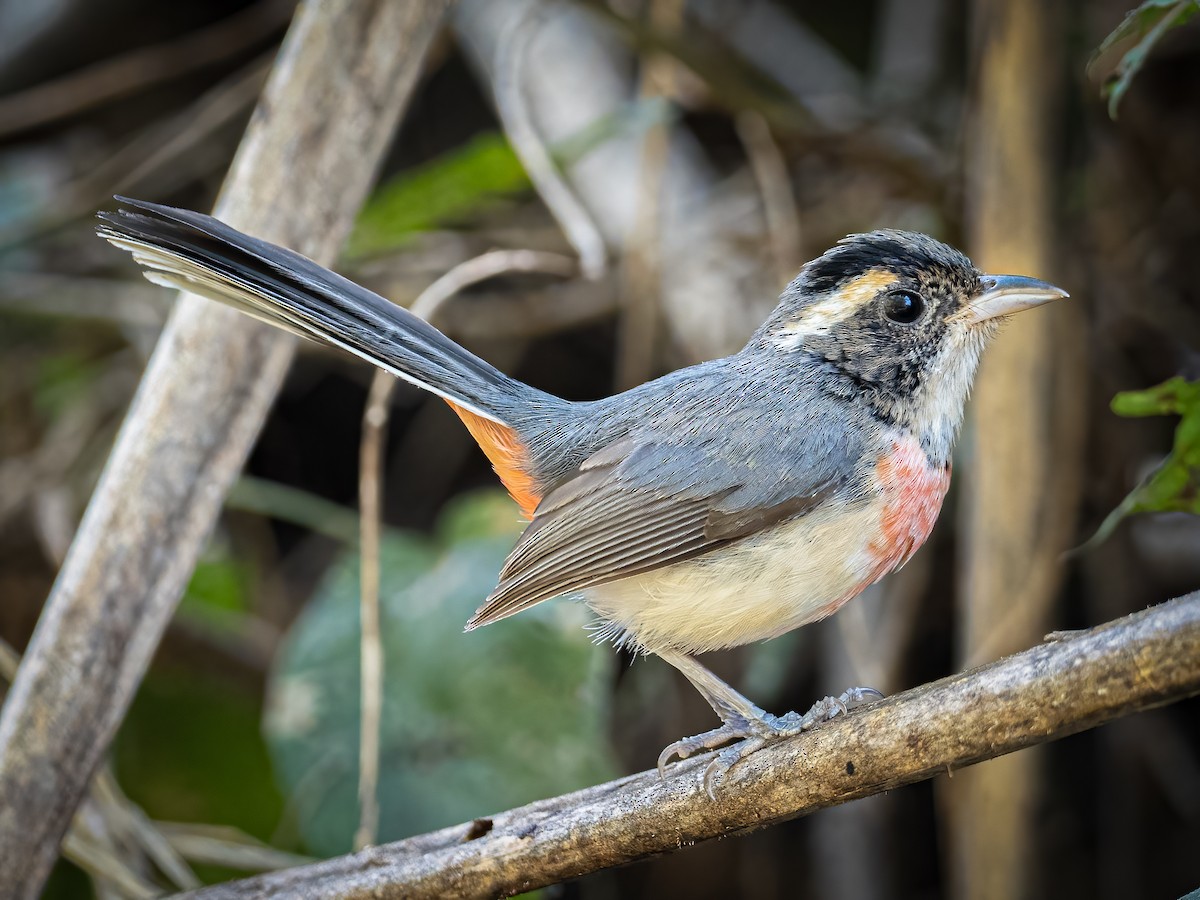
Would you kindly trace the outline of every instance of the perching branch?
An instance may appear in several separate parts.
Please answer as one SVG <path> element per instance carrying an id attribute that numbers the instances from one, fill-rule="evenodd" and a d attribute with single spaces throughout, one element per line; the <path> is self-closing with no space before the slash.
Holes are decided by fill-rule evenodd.
<path id="1" fill-rule="evenodd" d="M 292 353 L 292 338 L 209 303 L 186 297 L 179 302 L 159 342 L 0 715 L 0 893 L 11 898 L 35 898 L 58 854 L 58 844 L 140 681 L 232 483 L 260 427 Z M 373 3 L 356 0 L 326 0 L 301 4 L 220 195 L 218 215 L 235 226 L 294 248 L 322 262 L 331 262 L 347 234 L 450 0 Z"/>
<path id="2" fill-rule="evenodd" d="M 271 897 L 408 898 L 485 897 L 515 894 L 719 837 L 751 831 L 837 804 L 889 790 L 1200 693 L 1200 591 L 1153 608 L 889 698 L 754 755 L 728 772 L 715 803 L 706 797 L 699 782 L 709 758 L 702 757 L 671 767 L 664 782 L 650 771 L 454 827 L 331 860 L 203 889 L 188 895 L 195 900 L 256 900 Z"/>

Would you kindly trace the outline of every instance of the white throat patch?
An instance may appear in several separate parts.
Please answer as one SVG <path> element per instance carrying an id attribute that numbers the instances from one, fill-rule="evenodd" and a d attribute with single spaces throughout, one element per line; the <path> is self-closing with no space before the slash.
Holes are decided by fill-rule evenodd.
<path id="1" fill-rule="evenodd" d="M 910 426 L 913 433 L 919 437 L 933 460 L 948 460 L 963 416 L 965 404 L 981 354 L 993 329 L 951 326 L 947 331 L 941 350 L 926 370 L 915 398 L 915 409 Z"/>

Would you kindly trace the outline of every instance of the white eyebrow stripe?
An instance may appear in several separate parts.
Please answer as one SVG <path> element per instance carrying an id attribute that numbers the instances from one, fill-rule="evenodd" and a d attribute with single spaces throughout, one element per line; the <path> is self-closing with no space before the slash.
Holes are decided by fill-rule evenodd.
<path id="1" fill-rule="evenodd" d="M 874 268 L 845 283 L 824 299 L 804 308 L 798 318 L 786 323 L 774 332 L 773 339 L 778 346 L 785 349 L 794 349 L 801 345 L 806 337 L 827 335 L 835 325 L 853 316 L 866 304 L 874 300 L 879 293 L 897 282 L 900 277 L 893 272 L 880 268 Z"/>

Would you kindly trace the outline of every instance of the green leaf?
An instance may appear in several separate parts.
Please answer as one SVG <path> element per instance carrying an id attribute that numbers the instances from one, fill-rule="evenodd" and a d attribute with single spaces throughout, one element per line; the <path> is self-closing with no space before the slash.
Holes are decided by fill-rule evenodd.
<path id="1" fill-rule="evenodd" d="M 1200 10 L 1200 0 L 1146 0 L 1141 5 L 1128 12 L 1124 20 L 1105 39 L 1094 53 L 1090 65 L 1094 65 L 1099 57 L 1123 41 L 1133 38 L 1137 41 L 1121 58 L 1114 71 L 1106 79 L 1101 93 L 1108 98 L 1108 113 L 1115 121 L 1120 102 L 1140 69 L 1159 40 L 1171 29 L 1183 25 Z"/>
<path id="2" fill-rule="evenodd" d="M 613 654 L 593 646 L 583 625 L 587 617 L 580 605 L 561 601 L 544 604 L 506 621 L 465 635 L 463 624 L 491 589 L 522 525 L 510 501 L 495 491 L 468 498 L 443 516 L 436 541 L 405 533 L 389 533 L 382 547 L 381 613 L 385 676 L 381 747 L 379 840 L 391 840 L 477 817 L 608 779 L 616 771 L 607 737 L 607 698 Z M 286 639 L 271 676 L 264 729 L 293 818 L 308 847 L 324 855 L 347 851 L 358 819 L 359 671 L 358 557 L 351 552 L 334 568 Z"/>
<path id="3" fill-rule="evenodd" d="M 381 185 L 370 198 L 361 213 L 347 247 L 346 256 L 358 257 L 379 253 L 401 245 L 414 234 L 431 229 L 492 207 L 506 197 L 527 190 L 529 182 L 520 162 L 504 138 L 498 132 L 479 135 L 465 145 L 427 164 L 405 172 Z"/>
<path id="4" fill-rule="evenodd" d="M 1181 417 L 1175 432 L 1172 450 L 1162 464 L 1127 496 L 1117 508 L 1108 515 L 1095 534 L 1081 549 L 1091 548 L 1106 539 L 1125 516 L 1136 512 L 1181 511 L 1200 515 L 1200 382 L 1190 382 L 1180 377 L 1175 377 L 1162 384 L 1143 391 L 1121 392 L 1114 397 L 1111 406 L 1116 414 L 1127 417 L 1139 417 L 1174 414 Z"/>
<path id="5" fill-rule="evenodd" d="M 371 196 L 360 215 L 345 251 L 349 259 L 373 255 L 397 248 L 418 233 L 456 223 L 499 206 L 504 200 L 527 191 L 531 184 L 518 158 L 501 133 L 486 133 L 424 165 L 402 173 L 382 184 Z M 567 167 L 616 135 L 641 133 L 657 123 L 670 121 L 676 114 L 674 107 L 660 98 L 648 98 L 625 104 L 550 148 L 557 165 Z"/>
<path id="6" fill-rule="evenodd" d="M 245 611 L 248 607 L 248 587 L 249 575 L 244 566 L 226 554 L 210 556 L 199 561 L 189 582 L 183 601 L 183 609 L 192 606 L 234 612 Z"/>
<path id="7" fill-rule="evenodd" d="M 1118 393 L 1111 402 L 1112 412 L 1124 417 L 1137 417 L 1156 416 L 1174 414 L 1183 416 L 1193 407 L 1200 395 L 1200 383 L 1190 383 L 1181 377 L 1175 377 L 1157 386 L 1141 391 L 1130 391 Z"/>

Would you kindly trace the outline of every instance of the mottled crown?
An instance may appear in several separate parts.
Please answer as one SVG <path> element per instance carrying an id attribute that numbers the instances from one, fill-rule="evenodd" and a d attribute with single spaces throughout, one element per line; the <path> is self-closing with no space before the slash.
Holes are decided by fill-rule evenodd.
<path id="1" fill-rule="evenodd" d="M 849 235 L 819 257 L 807 263 L 782 293 L 777 308 L 751 339 L 750 345 L 759 344 L 809 306 L 823 301 L 868 273 L 881 271 L 895 274 L 896 282 L 933 288 L 965 297 L 977 289 L 980 274 L 968 257 L 956 249 L 925 234 L 888 229 Z"/>
<path id="2" fill-rule="evenodd" d="M 956 249 L 922 233 L 887 229 L 850 235 L 840 240 L 837 245 L 806 265 L 784 294 L 800 289 L 810 298 L 834 291 L 840 286 L 873 269 L 885 269 L 907 279 L 940 275 L 948 279 L 968 273 L 972 278 L 979 276 L 970 259 Z"/>

